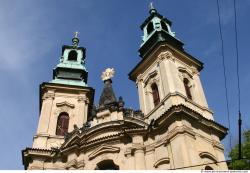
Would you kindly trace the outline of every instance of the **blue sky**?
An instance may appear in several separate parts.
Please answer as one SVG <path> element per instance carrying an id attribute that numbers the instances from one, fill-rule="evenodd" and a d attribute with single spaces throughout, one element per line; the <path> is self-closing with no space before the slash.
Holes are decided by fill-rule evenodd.
<path id="1" fill-rule="evenodd" d="M 32 145 L 32 138 L 36 131 L 39 114 L 39 83 L 52 80 L 52 70 L 59 61 L 62 45 L 71 43 L 71 39 L 74 31 L 80 31 L 80 45 L 86 47 L 87 51 L 86 65 L 89 72 L 88 85 L 96 89 L 95 102 L 98 102 L 103 84 L 100 78 L 101 72 L 108 67 L 115 67 L 116 73 L 112 83 L 117 96 L 123 96 L 127 107 L 138 108 L 138 97 L 135 84 L 129 80 L 127 74 L 139 62 L 138 49 L 141 42 L 142 31 L 138 28 L 148 15 L 148 0 L 128 0 L 124 1 L 112 0 L 89 0 L 59 1 L 39 0 L 35 1 L 29 0 L 1 0 L 0 13 L 0 77 L 1 81 L 0 90 L 0 113 L 1 117 L 0 126 L 1 130 L 0 137 L 0 169 L 23 169 L 21 157 L 21 150 Z M 209 106 L 214 112 L 215 120 L 228 127 L 226 111 L 225 95 L 218 23 L 216 0 L 195 0 L 189 1 L 177 0 L 173 1 L 167 0 L 153 0 L 155 6 L 159 12 L 173 22 L 172 28 L 178 38 L 184 42 L 186 51 L 205 63 L 205 67 L 201 74 L 201 78 Z M 223 35 L 225 43 L 226 72 L 228 77 L 229 101 L 231 120 L 232 143 L 237 144 L 237 120 L 238 116 L 237 93 L 236 62 L 234 31 L 233 0 L 224 1 L 220 0 L 223 24 Z M 250 1 L 246 0 L 237 1 L 239 39 L 240 77 L 243 124 L 243 129 L 250 129 L 249 107 L 250 93 L 250 75 L 249 71 L 250 59 L 248 51 L 250 43 L 249 31 Z M 228 136 L 223 142 L 226 154 L 230 151 Z"/>

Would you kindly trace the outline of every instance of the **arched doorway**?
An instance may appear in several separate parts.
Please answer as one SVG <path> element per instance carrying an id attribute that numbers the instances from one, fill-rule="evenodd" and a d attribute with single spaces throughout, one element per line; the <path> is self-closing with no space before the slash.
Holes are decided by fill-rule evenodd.
<path id="1" fill-rule="evenodd" d="M 96 167 L 95 170 L 119 170 L 119 166 L 114 163 L 113 160 L 104 160 L 100 162 L 99 162 Z"/>

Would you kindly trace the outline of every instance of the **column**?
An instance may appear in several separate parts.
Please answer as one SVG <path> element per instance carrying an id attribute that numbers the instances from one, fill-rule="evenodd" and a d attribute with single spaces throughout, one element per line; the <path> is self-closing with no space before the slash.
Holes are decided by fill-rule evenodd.
<path id="1" fill-rule="evenodd" d="M 138 147 L 140 148 L 136 148 L 134 152 L 135 162 L 135 166 L 136 170 L 144 170 L 146 169 L 145 162 L 145 158 L 144 151 L 143 147 Z"/>
<path id="2" fill-rule="evenodd" d="M 88 100 L 85 94 L 84 95 L 78 96 L 78 114 L 77 119 L 75 123 L 78 127 L 82 127 L 83 125 L 87 120 L 87 115 L 88 111 L 87 113 L 88 105 Z"/>
<path id="3" fill-rule="evenodd" d="M 48 91 L 48 92 L 44 94 L 43 100 L 42 107 L 40 115 L 38 127 L 37 132 L 37 134 L 48 134 L 49 124 L 51 113 L 51 111 L 53 103 L 54 97 L 54 91 Z"/>
<path id="4" fill-rule="evenodd" d="M 145 102 L 145 98 L 143 84 L 143 80 L 141 75 L 140 74 L 137 78 L 136 84 L 137 84 L 139 98 L 140 108 L 144 114 L 146 114 L 146 110 L 145 105 L 146 107 Z"/>
<path id="5" fill-rule="evenodd" d="M 143 143 L 143 136 L 139 135 L 136 135 L 132 137 L 133 145 L 134 152 L 135 164 L 135 169 L 138 170 L 144 170 L 146 169 L 145 162 L 144 146 Z"/>

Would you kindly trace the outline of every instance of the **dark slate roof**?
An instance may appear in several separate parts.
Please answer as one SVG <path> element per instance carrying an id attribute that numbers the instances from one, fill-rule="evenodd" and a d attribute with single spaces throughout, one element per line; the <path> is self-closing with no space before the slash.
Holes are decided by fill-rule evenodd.
<path id="1" fill-rule="evenodd" d="M 104 83 L 104 87 L 101 95 L 99 101 L 99 106 L 104 106 L 109 104 L 114 103 L 117 101 L 112 86 L 112 81 L 110 78 L 109 80 L 105 80 Z"/>

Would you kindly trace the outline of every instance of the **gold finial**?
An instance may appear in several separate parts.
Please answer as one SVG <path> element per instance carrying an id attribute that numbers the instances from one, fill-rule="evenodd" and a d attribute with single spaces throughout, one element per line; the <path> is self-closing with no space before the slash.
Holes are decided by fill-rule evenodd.
<path id="1" fill-rule="evenodd" d="M 101 77 L 103 81 L 105 81 L 112 78 L 113 77 L 115 72 L 114 68 L 108 68 L 103 72 L 102 73 Z"/>

